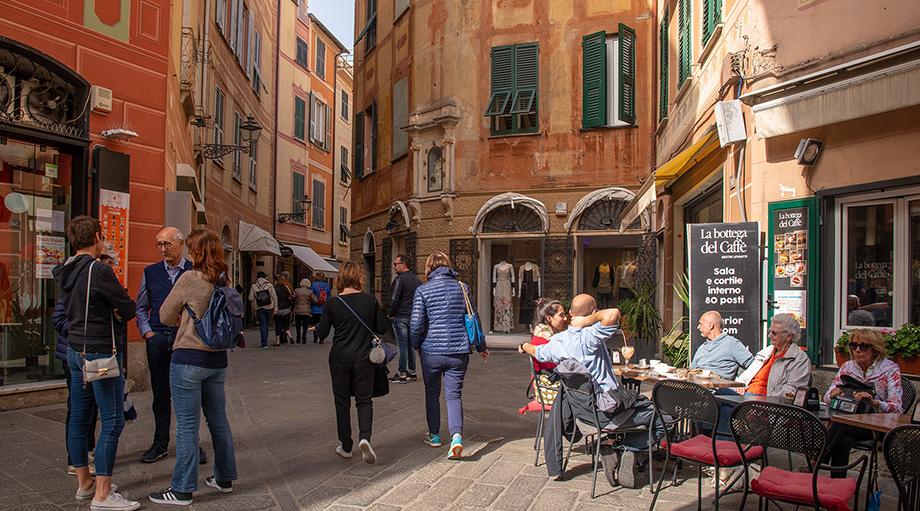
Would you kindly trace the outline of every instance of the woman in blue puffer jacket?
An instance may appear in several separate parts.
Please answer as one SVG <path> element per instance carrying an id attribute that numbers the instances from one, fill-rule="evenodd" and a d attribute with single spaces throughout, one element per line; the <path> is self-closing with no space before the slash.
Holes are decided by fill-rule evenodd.
<path id="1" fill-rule="evenodd" d="M 471 349 L 465 326 L 466 302 L 464 296 L 464 289 L 468 294 L 468 288 L 457 280 L 457 273 L 452 269 L 449 257 L 442 252 L 435 252 L 428 257 L 425 268 L 428 281 L 416 290 L 410 324 L 410 341 L 415 349 L 419 350 L 426 395 L 426 412 L 428 431 L 424 442 L 433 447 L 440 447 L 442 443 L 439 433 L 440 423 L 440 393 L 443 380 L 451 442 L 448 459 L 460 459 L 462 455 L 462 437 L 463 413 L 461 397 L 464 379 L 468 368 Z M 489 354 L 484 344 L 479 353 L 485 361 Z M 471 295 L 469 303 L 475 303 Z"/>

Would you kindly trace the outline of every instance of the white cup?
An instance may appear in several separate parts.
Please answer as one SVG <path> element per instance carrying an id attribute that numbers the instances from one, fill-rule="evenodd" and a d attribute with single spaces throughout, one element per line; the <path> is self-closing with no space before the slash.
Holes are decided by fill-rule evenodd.
<path id="1" fill-rule="evenodd" d="M 661 360 L 655 359 L 651 359 L 649 362 L 650 365 L 653 366 L 657 365 L 661 363 Z"/>
<path id="2" fill-rule="evenodd" d="M 648 365 L 648 363 L 646 359 L 640 359 L 639 364 L 640 367 L 647 367 Z"/>

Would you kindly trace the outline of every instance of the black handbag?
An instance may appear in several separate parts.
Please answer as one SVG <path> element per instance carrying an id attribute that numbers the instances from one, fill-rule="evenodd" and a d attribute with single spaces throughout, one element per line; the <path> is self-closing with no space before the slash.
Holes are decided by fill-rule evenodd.
<path id="1" fill-rule="evenodd" d="M 374 371 L 373 391 L 372 396 L 376 398 L 386 396 L 389 392 L 389 383 L 388 374 L 389 372 L 385 364 L 374 364 Z"/>

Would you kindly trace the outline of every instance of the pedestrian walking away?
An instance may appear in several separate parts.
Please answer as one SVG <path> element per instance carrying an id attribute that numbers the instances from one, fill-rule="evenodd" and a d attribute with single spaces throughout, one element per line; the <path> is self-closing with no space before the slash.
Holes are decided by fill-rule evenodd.
<path id="1" fill-rule="evenodd" d="M 257 280 L 250 288 L 248 297 L 258 322 L 260 333 L 260 347 L 264 349 L 268 348 L 269 326 L 269 321 L 274 315 L 277 308 L 278 299 L 276 295 L 275 288 L 268 280 L 265 272 L 259 271 L 257 274 Z"/>
<path id="2" fill-rule="evenodd" d="M 409 323 L 411 318 L 413 301 L 416 290 L 421 283 L 415 273 L 409 269 L 414 267 L 412 262 L 404 255 L 399 254 L 393 263 L 393 267 L 398 276 L 394 280 L 389 306 L 388 315 L 392 320 L 394 332 L 399 349 L 399 356 L 398 369 L 389 380 L 395 383 L 405 383 L 409 381 L 416 381 L 417 377 L 414 353 L 409 343 Z"/>
<path id="3" fill-rule="evenodd" d="M 66 446 L 70 460 L 75 469 L 78 483 L 75 498 L 80 501 L 92 499 L 91 506 L 92 511 L 112 510 L 129 511 L 140 508 L 139 502 L 129 500 L 116 492 L 117 486 L 111 482 L 119 439 L 125 423 L 122 405 L 124 381 L 121 375 L 124 355 L 115 342 L 123 333 L 122 322 L 135 318 L 136 307 L 110 267 L 96 260 L 103 251 L 104 243 L 100 221 L 88 216 L 77 216 L 67 227 L 68 240 L 77 253 L 63 265 L 53 268 L 53 277 L 60 287 L 68 328 L 69 403 L 70 413 Z M 89 468 L 87 431 L 92 417 L 91 402 L 96 404 L 101 419 L 100 440 L 95 449 L 95 479 L 91 476 Z M 84 365 L 92 361 L 109 368 L 113 360 L 118 371 L 110 371 L 108 378 L 102 371 L 84 374 Z"/>
<path id="4" fill-rule="evenodd" d="M 369 359 L 373 338 L 369 329 L 380 335 L 386 334 L 391 327 L 373 294 L 364 292 L 364 271 L 358 263 L 346 262 L 342 267 L 337 282 L 338 296 L 328 301 L 314 333 L 322 340 L 334 329 L 334 335 L 329 355 L 329 363 L 339 444 L 334 451 L 341 457 L 347 459 L 352 457 L 354 448 L 351 426 L 351 395 L 355 398 L 359 430 L 359 448 L 365 463 L 374 464 L 377 458 L 371 443 L 373 412 L 372 398 L 374 387 L 375 365 Z"/>
<path id="5" fill-rule="evenodd" d="M 315 272 L 311 286 L 311 290 L 313 294 L 313 298 L 311 308 L 311 321 L 314 326 L 318 324 L 323 314 L 324 308 L 326 304 L 331 297 L 332 293 L 332 288 L 326 280 L 324 272 Z M 325 340 L 325 336 L 320 336 L 314 330 L 314 343 L 322 344 Z"/>
<path id="6" fill-rule="evenodd" d="M 292 311 L 294 303 L 294 291 L 284 274 L 279 274 L 275 281 L 274 288 L 277 301 L 277 306 L 274 317 L 275 323 L 275 346 L 279 346 L 282 344 L 293 344 L 293 340 L 290 335 L 290 326 Z"/>
<path id="7" fill-rule="evenodd" d="M 451 438 L 448 459 L 461 459 L 463 450 L 462 437 L 463 422 L 462 389 L 469 362 L 471 347 L 465 326 L 466 302 L 464 295 L 468 290 L 457 279 L 457 272 L 452 269 L 449 257 L 442 252 L 435 252 L 428 257 L 424 270 L 429 281 L 416 288 L 410 322 L 409 336 L 412 347 L 419 350 L 426 397 L 426 412 L 428 431 L 424 441 L 433 447 L 442 446 L 440 434 L 440 393 L 443 380 L 445 398 L 447 405 L 448 425 Z M 487 360 L 489 353 L 484 343 L 478 349 L 483 360 Z M 475 304 L 473 297 L 468 298 Z"/>
<path id="8" fill-rule="evenodd" d="M 296 327 L 296 336 L 295 340 L 297 344 L 306 344 L 306 340 L 310 327 L 311 307 L 313 295 L 310 288 L 311 284 L 309 279 L 304 278 L 300 282 L 299 287 L 294 290 L 295 297 L 294 304 L 294 311 Z"/>
<path id="9" fill-rule="evenodd" d="M 237 476 L 233 438 L 226 412 L 224 383 L 228 359 L 228 349 L 214 349 L 200 336 L 196 327 L 196 318 L 203 318 L 209 307 L 216 287 L 228 287 L 226 272 L 228 268 L 223 259 L 223 247 L 217 234 L 207 229 L 196 229 L 190 233 L 188 240 L 189 254 L 194 268 L 182 274 L 160 308 L 160 317 L 164 324 L 178 327 L 169 374 L 177 425 L 176 446 L 176 461 L 169 489 L 149 495 L 149 500 L 155 503 L 174 505 L 190 505 L 198 488 L 199 444 L 200 411 L 203 411 L 214 448 L 214 474 L 205 483 L 223 493 L 231 492 Z"/>
<path id="10" fill-rule="evenodd" d="M 167 456 L 170 437 L 171 415 L 171 399 L 169 379 L 171 352 L 177 329 L 163 324 L 160 319 L 159 310 L 177 280 L 183 273 L 191 268 L 191 263 L 183 255 L 185 244 L 183 233 L 176 228 L 167 226 L 157 233 L 155 245 L 163 259 L 146 267 L 143 272 L 137 299 L 137 326 L 146 343 L 146 353 L 153 397 L 152 406 L 155 427 L 153 441 L 150 447 L 142 454 L 140 461 L 144 463 L 153 463 Z M 202 463 L 207 462 L 203 450 L 201 456 Z"/>

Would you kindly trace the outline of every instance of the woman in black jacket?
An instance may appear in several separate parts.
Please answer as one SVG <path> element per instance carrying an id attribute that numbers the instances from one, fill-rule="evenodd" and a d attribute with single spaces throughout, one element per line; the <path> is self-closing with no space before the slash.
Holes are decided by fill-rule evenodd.
<path id="1" fill-rule="evenodd" d="M 352 457 L 353 444 L 350 414 L 351 395 L 355 396 L 355 405 L 358 413 L 359 445 L 365 463 L 372 464 L 376 462 L 376 455 L 370 443 L 373 416 L 372 399 L 375 371 L 375 366 L 369 359 L 373 337 L 369 329 L 381 336 L 390 330 L 390 324 L 373 295 L 363 292 L 364 272 L 359 264 L 347 261 L 342 267 L 337 283 L 338 296 L 327 302 L 315 333 L 320 338 L 325 338 L 330 332 L 330 328 L 334 328 L 333 344 L 329 356 L 329 362 L 336 415 L 339 444 L 336 449 L 337 454 L 346 459 Z"/>

